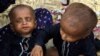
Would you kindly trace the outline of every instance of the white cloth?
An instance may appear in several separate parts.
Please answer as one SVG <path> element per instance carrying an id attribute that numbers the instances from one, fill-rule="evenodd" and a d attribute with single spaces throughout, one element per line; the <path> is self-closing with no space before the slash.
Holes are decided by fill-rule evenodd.
<path id="1" fill-rule="evenodd" d="M 67 4 L 67 0 L 60 0 L 62 4 Z"/>

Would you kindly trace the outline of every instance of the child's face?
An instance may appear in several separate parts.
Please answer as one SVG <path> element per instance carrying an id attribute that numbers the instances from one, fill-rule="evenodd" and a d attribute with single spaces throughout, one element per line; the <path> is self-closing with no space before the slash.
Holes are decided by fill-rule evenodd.
<path id="1" fill-rule="evenodd" d="M 87 34 L 78 35 L 74 36 L 67 33 L 63 30 L 61 29 L 60 31 L 62 40 L 69 42 L 73 42 L 77 41 L 81 39 L 83 39 L 89 34 L 85 33 Z M 74 31 L 72 34 L 75 33 Z M 76 31 L 76 33 L 77 33 L 77 32 Z"/>
<path id="2" fill-rule="evenodd" d="M 74 26 L 70 26 L 72 25 L 68 22 L 67 23 L 63 21 L 59 24 L 61 24 L 60 33 L 63 40 L 69 42 L 73 42 L 77 41 L 81 39 L 83 39 L 89 35 L 91 31 L 89 30 L 87 30 L 83 27 L 85 26 L 80 25 L 80 23 L 76 26 L 78 27 Z M 71 22 L 71 21 L 70 20 L 70 22 Z"/>
<path id="3" fill-rule="evenodd" d="M 31 11 L 27 8 L 22 8 L 24 9 L 17 8 L 16 10 L 15 8 L 15 12 L 14 19 L 12 21 L 12 25 L 14 30 L 21 34 L 25 35 L 31 33 L 32 31 L 36 26 L 34 16 L 33 16 Z"/>

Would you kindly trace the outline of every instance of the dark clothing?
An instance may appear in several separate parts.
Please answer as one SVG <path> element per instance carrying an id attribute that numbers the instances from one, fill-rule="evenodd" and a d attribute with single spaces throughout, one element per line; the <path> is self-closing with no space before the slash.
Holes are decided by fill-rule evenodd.
<path id="1" fill-rule="evenodd" d="M 15 0 L 0 0 L 0 13 L 1 13 L 7 9 L 10 5 L 15 3 Z"/>
<path id="2" fill-rule="evenodd" d="M 51 26 L 50 28 L 46 28 L 46 29 L 41 31 L 37 38 L 37 43 L 41 45 L 45 45 L 43 44 L 46 43 L 49 39 L 53 37 L 53 40 L 54 44 L 58 51 L 59 55 L 60 56 L 80 56 L 78 55 L 83 54 L 85 56 L 96 56 L 96 52 L 94 42 L 94 36 L 92 32 L 89 36 L 88 35 L 86 39 L 82 39 L 78 41 L 72 43 L 66 42 L 61 39 L 60 30 L 60 24 L 56 24 L 58 25 Z"/>
<path id="3" fill-rule="evenodd" d="M 8 25 L 4 27 L 0 30 L 0 36 L 1 40 L 0 45 L 0 56 L 29 56 L 31 51 L 35 44 L 35 39 L 37 35 L 38 31 L 36 29 L 32 32 L 32 36 L 28 38 L 24 38 L 19 35 L 19 34 L 12 31 L 9 25 Z"/>
<path id="4" fill-rule="evenodd" d="M 99 39 L 95 39 L 96 51 L 100 51 L 100 40 Z"/>

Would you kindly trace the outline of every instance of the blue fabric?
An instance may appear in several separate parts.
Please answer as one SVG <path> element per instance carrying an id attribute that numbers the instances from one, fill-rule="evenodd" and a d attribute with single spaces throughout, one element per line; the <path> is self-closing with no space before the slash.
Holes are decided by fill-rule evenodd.
<path id="1" fill-rule="evenodd" d="M 37 23 L 37 29 L 45 29 L 43 28 L 47 27 L 51 26 L 53 22 L 51 13 L 46 9 L 44 8 L 39 8 L 35 10 L 35 12 Z"/>

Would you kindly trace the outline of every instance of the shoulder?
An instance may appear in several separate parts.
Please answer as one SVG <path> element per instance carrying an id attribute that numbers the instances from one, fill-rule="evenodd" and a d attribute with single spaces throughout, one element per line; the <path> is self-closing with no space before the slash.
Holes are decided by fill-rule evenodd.
<path id="1" fill-rule="evenodd" d="M 2 32 L 6 32 L 9 31 L 10 25 L 9 24 L 1 28 L 0 29 L 0 35 Z"/>
<path id="2" fill-rule="evenodd" d="M 0 35 L 4 36 L 8 34 L 10 34 L 11 28 L 10 30 L 10 25 L 9 24 L 1 28 L 0 29 Z"/>
<path id="3" fill-rule="evenodd" d="M 60 24 L 54 24 L 56 25 L 52 25 L 50 29 L 51 31 L 55 32 L 59 32 L 60 30 Z"/>
<path id="4" fill-rule="evenodd" d="M 5 40 L 9 39 L 9 36 L 7 35 L 12 35 L 11 31 L 10 33 L 11 28 L 10 30 L 10 25 L 9 24 L 5 26 L 1 28 L 0 29 L 0 38 L 1 40 Z"/>

